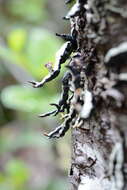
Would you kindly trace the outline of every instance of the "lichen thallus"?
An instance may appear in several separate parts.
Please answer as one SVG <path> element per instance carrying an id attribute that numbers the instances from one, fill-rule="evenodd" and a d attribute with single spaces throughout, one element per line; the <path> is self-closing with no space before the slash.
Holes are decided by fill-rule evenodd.
<path id="1" fill-rule="evenodd" d="M 66 112 L 66 114 L 64 122 L 54 130 L 48 134 L 44 134 L 49 138 L 57 138 L 61 137 L 65 134 L 72 124 L 79 127 L 84 121 L 86 119 L 90 116 L 91 111 L 93 107 L 92 100 L 93 100 L 92 95 L 92 94 L 89 90 L 87 85 L 85 72 L 83 60 L 82 62 L 80 58 L 82 53 L 78 52 L 73 55 L 70 62 L 66 67 L 70 70 L 65 73 L 65 74 L 62 80 L 62 91 L 61 98 L 57 104 L 54 103 L 50 105 L 57 107 L 56 108 L 56 110 L 43 114 L 40 115 L 40 117 L 46 117 L 52 115 L 57 115 L 57 114 L 62 112 Z M 50 81 L 54 79 L 59 75 L 61 68 L 61 64 L 65 63 L 67 59 L 71 56 L 72 52 L 76 52 L 78 47 L 77 46 L 77 32 L 74 26 L 74 24 L 71 30 L 71 34 L 60 34 L 56 33 L 57 36 L 62 38 L 66 41 L 62 46 L 58 52 L 56 54 L 56 61 L 54 66 L 53 68 L 51 63 L 46 64 L 46 68 L 47 67 L 49 71 L 49 75 L 45 77 L 40 82 L 30 81 L 29 82 L 36 88 L 42 87 L 45 83 Z M 77 15 L 77 11 L 78 13 L 82 7 L 80 1 L 81 0 L 78 0 L 76 4 L 75 4 L 67 15 L 69 15 L 69 19 Z M 71 1 L 72 0 L 67 0 L 66 3 L 70 3 Z"/>

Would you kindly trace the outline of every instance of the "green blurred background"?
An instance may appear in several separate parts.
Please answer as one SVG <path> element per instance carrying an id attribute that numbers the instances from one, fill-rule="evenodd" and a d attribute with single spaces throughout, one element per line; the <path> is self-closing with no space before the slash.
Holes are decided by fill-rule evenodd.
<path id="1" fill-rule="evenodd" d="M 49 132 L 61 123 L 60 116 L 56 117 L 49 117 L 45 119 L 38 118 L 38 114 L 46 112 L 54 109 L 48 104 L 53 103 L 58 103 L 58 99 L 60 98 L 61 86 L 61 78 L 66 69 L 63 66 L 60 76 L 55 80 L 47 84 L 41 89 L 34 89 L 26 82 L 29 80 L 41 80 L 48 72 L 44 66 L 48 62 L 54 62 L 56 52 L 64 42 L 53 35 L 57 32 L 60 33 L 65 33 L 69 31 L 69 24 L 61 19 L 66 13 L 69 7 L 65 7 L 64 0 L 0 0 L 0 190 L 66 190 L 68 183 L 67 179 L 70 157 L 70 137 L 69 133 L 63 138 L 59 140 L 49 140 L 43 136 L 43 132 Z"/>

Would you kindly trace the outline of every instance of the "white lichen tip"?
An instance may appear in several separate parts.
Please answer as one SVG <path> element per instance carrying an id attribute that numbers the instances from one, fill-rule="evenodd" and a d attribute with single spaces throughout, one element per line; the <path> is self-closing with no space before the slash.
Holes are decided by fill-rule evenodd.
<path id="1" fill-rule="evenodd" d="M 127 52 L 127 42 L 124 42 L 122 43 L 116 47 L 110 49 L 105 56 L 105 60 L 104 60 L 107 64 L 111 59 L 112 58 L 122 53 L 123 53 Z"/>
<path id="2" fill-rule="evenodd" d="M 93 108 L 93 101 L 92 103 L 93 99 L 93 96 L 91 92 L 87 90 L 85 90 L 84 99 L 84 104 L 82 109 L 80 113 L 81 118 L 87 119 L 90 115 L 91 112 Z"/>
<path id="3" fill-rule="evenodd" d="M 81 182 L 79 185 L 78 190 L 104 190 L 102 185 L 101 184 L 100 180 L 97 178 L 89 178 L 87 175 L 86 177 L 82 177 Z"/>
<path id="4" fill-rule="evenodd" d="M 118 75 L 118 79 L 122 81 L 127 81 L 127 73 L 121 73 Z"/>
<path id="5" fill-rule="evenodd" d="M 54 68 L 54 70 L 58 70 L 59 69 L 61 57 L 62 57 L 66 49 L 70 42 L 65 42 L 57 52 L 56 54 L 56 58 Z"/>
<path id="6" fill-rule="evenodd" d="M 79 13 L 80 9 L 80 4 L 78 2 L 74 4 L 74 5 L 70 10 L 66 16 L 67 19 L 69 19 L 77 14 L 78 11 Z"/>

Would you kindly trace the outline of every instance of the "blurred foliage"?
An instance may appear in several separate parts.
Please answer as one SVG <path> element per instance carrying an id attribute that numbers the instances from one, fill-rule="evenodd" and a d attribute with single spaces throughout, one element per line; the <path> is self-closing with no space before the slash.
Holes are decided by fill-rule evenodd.
<path id="1" fill-rule="evenodd" d="M 41 22 L 45 19 L 46 19 L 47 14 L 46 13 L 45 4 L 46 0 L 17 0 L 19 1 L 15 0 L 11 0 L 10 2 L 9 0 L 9 11 L 13 14 L 26 20 L 27 21 L 34 22 L 39 23 L 37 22 Z"/>
<path id="2" fill-rule="evenodd" d="M 21 52 L 24 47 L 25 49 L 25 46 L 27 38 L 27 33 L 23 28 L 19 28 L 17 29 L 16 29 L 10 32 L 8 36 L 7 37 L 8 47 L 11 47 L 9 48 L 16 52 Z"/>
<path id="3" fill-rule="evenodd" d="M 19 160 L 11 160 L 6 164 L 5 169 L 5 171 L 4 176 L 1 172 L 0 175 L 0 186 L 2 190 L 18 190 L 16 189 L 20 190 L 24 189 L 25 190 L 26 188 L 26 183 L 28 180 L 29 176 L 29 172 L 26 165 L 21 161 Z"/>
<path id="4" fill-rule="evenodd" d="M 5 106 L 9 108 L 30 113 L 34 112 L 33 113 L 35 114 L 48 111 L 52 109 L 53 109 L 49 104 L 49 102 L 57 102 L 57 98 L 55 94 L 54 96 L 52 92 L 52 96 L 47 92 L 48 90 L 45 91 L 45 89 L 42 94 L 41 92 L 43 91 L 39 89 L 37 90 L 36 90 L 32 88 L 26 87 L 24 87 L 20 85 L 16 85 L 14 86 L 10 86 L 6 88 L 2 91 L 1 98 L 2 101 Z M 45 101 L 47 98 L 48 102 Z"/>
<path id="5" fill-rule="evenodd" d="M 55 63 L 55 55 L 63 42 L 44 27 L 46 22 L 48 23 L 49 11 L 48 12 L 47 0 L 0 0 L 0 15 L 1 19 L 0 26 L 0 84 L 0 111 L 1 119 L 0 124 L 3 124 L 0 129 L 0 190 L 55 190 L 59 189 L 63 190 L 67 189 L 65 179 L 61 177 L 65 175 L 68 165 L 67 158 L 70 153 L 68 146 L 68 136 L 57 143 L 47 140 L 41 133 L 42 128 L 44 128 L 48 131 L 56 127 L 56 122 L 55 118 L 41 121 L 37 118 L 37 114 L 40 113 L 46 112 L 53 109 L 49 104 L 53 102 L 57 103 L 60 95 L 57 93 L 61 90 L 59 87 L 59 82 L 61 75 L 58 78 L 47 85 L 45 85 L 43 89 L 35 89 L 31 87 L 31 85 L 26 82 L 22 84 L 19 79 L 27 75 L 27 78 L 33 78 L 39 81 L 48 74 L 48 70 L 44 67 L 47 62 Z M 50 159 L 52 163 L 52 168 L 57 167 L 55 175 L 50 174 L 50 169 L 46 170 L 46 175 L 49 175 L 46 184 L 39 184 L 37 188 L 31 185 L 34 178 L 31 177 L 31 168 L 21 158 L 16 156 L 17 151 L 22 157 L 25 153 L 25 149 L 33 153 L 30 154 L 37 156 L 37 162 L 42 161 L 42 167 L 46 167 L 43 162 Z M 54 154 L 54 160 L 51 156 L 44 153 L 43 160 L 40 156 L 42 156 L 45 150 L 51 151 L 52 150 L 51 154 Z M 37 177 L 36 181 L 40 177 L 37 170 L 41 169 L 38 166 L 35 170 Z M 39 150 L 42 154 L 38 155 L 34 152 L 33 147 Z M 19 76 L 17 76 L 16 69 L 19 68 Z M 27 161 L 31 165 L 31 157 Z M 19 123 L 19 117 L 22 123 L 21 127 Z M 62 75 L 65 70 L 62 67 Z M 11 120 L 7 118 L 9 114 Z M 44 174 L 42 174 L 41 178 L 44 178 Z M 54 147 L 56 148 L 56 152 L 54 151 Z M 61 176 L 56 172 L 60 172 Z M 34 119 L 31 117 L 34 115 Z M 64 149 L 64 152 L 60 151 Z M 59 157 L 56 159 L 56 155 Z M 58 175 L 60 179 L 57 179 Z"/>
<path id="6" fill-rule="evenodd" d="M 47 31 L 43 29 L 31 28 L 33 29 L 29 32 L 22 28 L 18 28 L 11 30 L 7 37 L 7 46 L 0 45 L 0 57 L 5 60 L 13 64 L 16 64 L 22 67 L 28 71 L 26 72 L 30 72 L 31 75 L 39 79 L 45 76 L 48 72 L 44 65 L 48 62 L 54 62 L 55 60 L 55 54 L 56 52 L 59 48 L 61 44 L 59 40 L 53 35 Z"/>
<path id="7" fill-rule="evenodd" d="M 20 149 L 31 146 L 39 147 L 43 148 L 41 147 L 47 147 L 49 148 L 51 144 L 46 138 L 39 133 L 31 130 L 26 131 L 25 129 L 25 134 L 23 130 L 22 130 L 18 132 L 20 134 L 16 134 L 16 130 L 13 134 L 11 131 L 11 129 L 5 129 L 7 130 L 2 130 L 0 136 L 0 145 L 1 149 L 0 154 L 2 153 L 13 152 L 18 150 L 19 149 Z M 7 139 L 4 139 L 6 135 Z M 17 142 L 17 138 L 18 136 L 18 140 Z"/>
<path id="8" fill-rule="evenodd" d="M 55 54 L 61 44 L 59 40 L 48 32 L 40 29 L 33 29 L 30 33 L 29 38 L 27 32 L 23 29 L 16 29 L 12 31 L 11 31 L 7 37 L 7 45 L 6 47 L 0 46 L 0 57 L 5 60 L 12 64 L 16 64 L 23 68 L 28 72 L 35 78 L 39 80 L 47 75 L 48 72 L 44 65 L 49 61 L 52 62 L 56 61 L 55 60 Z M 10 108 L 24 111 L 31 112 L 35 111 L 35 113 L 42 111 L 46 111 L 44 109 L 47 105 L 44 100 L 47 96 L 49 102 L 50 101 L 54 101 L 54 99 L 56 99 L 55 95 L 56 89 L 54 93 L 53 90 L 53 86 L 50 87 L 52 88 L 46 88 L 46 90 L 38 89 L 37 90 L 29 88 L 27 84 L 27 88 L 25 88 L 21 86 L 14 86 L 5 88 L 2 94 L 2 101 L 4 105 Z M 52 96 L 49 94 L 52 93 Z"/>
<path id="9" fill-rule="evenodd" d="M 55 181 L 51 181 L 51 182 L 46 189 L 47 190 L 58 190 L 56 189 L 64 190 L 68 188 L 66 183 L 65 182 L 65 181 L 58 179 L 60 180 L 56 179 Z"/>

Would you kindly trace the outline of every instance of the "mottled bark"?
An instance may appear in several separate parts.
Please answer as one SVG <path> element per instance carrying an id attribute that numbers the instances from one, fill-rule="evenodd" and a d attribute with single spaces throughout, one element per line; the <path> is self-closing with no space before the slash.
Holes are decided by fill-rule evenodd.
<path id="1" fill-rule="evenodd" d="M 72 125 L 72 161 L 69 176 L 71 186 L 71 190 L 127 190 L 127 151 L 126 153 L 127 145 L 126 139 L 127 129 L 127 102 L 126 104 L 127 92 L 126 88 L 127 80 L 127 74 L 125 74 L 127 69 L 127 44 L 125 43 L 123 48 L 122 44 L 127 41 L 127 1 L 123 0 L 116 1 L 108 0 L 89 0 L 83 2 L 85 8 L 75 17 L 70 19 L 71 23 L 78 32 L 77 40 L 78 42 L 78 49 L 81 53 L 80 59 L 84 64 L 86 71 L 86 81 L 88 84 L 89 89 L 93 95 L 93 100 L 94 108 L 89 118 L 85 119 L 84 124 L 74 128 L 74 130 Z M 124 76 L 120 74 L 124 72 Z"/>

